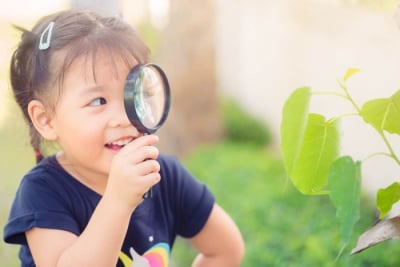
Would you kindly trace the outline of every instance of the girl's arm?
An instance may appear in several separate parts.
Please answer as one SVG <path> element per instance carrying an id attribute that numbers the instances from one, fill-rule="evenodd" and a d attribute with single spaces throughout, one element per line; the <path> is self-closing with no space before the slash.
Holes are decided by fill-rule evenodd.
<path id="1" fill-rule="evenodd" d="M 241 234 L 237 226 L 226 212 L 219 206 L 215 203 L 208 220 L 202 230 L 195 236 L 191 238 L 191 242 L 193 245 L 199 252 L 192 265 L 194 267 L 218 267 L 222 266 L 227 267 L 233 267 L 240 266 L 244 256 L 245 248 Z"/>
<path id="2" fill-rule="evenodd" d="M 125 211 L 109 204 L 102 200 L 96 209 L 88 225 L 82 235 L 78 237 L 70 232 L 60 230 L 40 228 L 33 228 L 26 232 L 29 247 L 34 258 L 36 266 L 44 267 L 67 266 L 98 266 L 115 266 L 120 252 L 131 214 L 130 210 Z"/>

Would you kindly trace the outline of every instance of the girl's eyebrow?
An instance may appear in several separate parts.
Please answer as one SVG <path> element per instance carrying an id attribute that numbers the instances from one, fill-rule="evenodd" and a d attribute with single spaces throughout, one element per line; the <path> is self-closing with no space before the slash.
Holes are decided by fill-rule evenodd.
<path id="1" fill-rule="evenodd" d="M 83 87 L 80 91 L 80 95 L 83 96 L 90 95 L 94 93 L 96 93 L 103 92 L 104 88 L 103 86 L 95 84 L 96 85 L 91 85 L 87 87 Z"/>

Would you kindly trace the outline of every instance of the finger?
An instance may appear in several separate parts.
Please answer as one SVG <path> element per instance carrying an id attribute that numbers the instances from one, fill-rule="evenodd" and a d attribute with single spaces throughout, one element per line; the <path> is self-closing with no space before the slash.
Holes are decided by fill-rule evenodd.
<path id="1" fill-rule="evenodd" d="M 161 179 L 161 177 L 159 173 L 157 172 L 153 173 L 150 173 L 144 176 L 143 177 L 146 182 L 147 188 L 146 192 L 153 186 L 157 184 Z"/>
<path id="2" fill-rule="evenodd" d="M 158 172 L 156 173 L 151 173 L 144 176 L 137 177 L 135 178 L 136 182 L 133 184 L 135 189 L 132 193 L 136 196 L 136 198 L 141 200 L 145 198 L 144 195 L 150 191 L 152 187 L 156 185 L 161 180 L 161 176 Z"/>
<path id="3" fill-rule="evenodd" d="M 158 148 L 153 146 L 146 146 L 140 148 L 126 156 L 124 155 L 129 162 L 131 163 L 138 164 L 142 162 L 150 159 L 153 160 L 157 159 L 159 152 Z"/>
<path id="4" fill-rule="evenodd" d="M 153 186 L 157 183 L 155 183 L 147 190 L 146 190 L 142 197 L 144 199 L 151 197 L 150 198 L 154 197 L 153 196 L 153 192 L 152 194 L 153 190 L 152 191 Z M 159 176 L 157 176 L 155 181 L 159 181 L 161 177 Z"/>
<path id="5" fill-rule="evenodd" d="M 144 155 L 144 159 L 142 160 L 147 160 L 152 159 L 154 160 L 158 158 L 159 154 L 159 149 L 157 147 L 153 146 L 149 146 L 139 149 L 143 151 L 142 154 L 143 157 Z"/>
<path id="6" fill-rule="evenodd" d="M 146 160 L 136 166 L 136 167 L 138 174 L 145 175 L 152 173 L 158 173 L 160 170 L 160 164 L 155 160 Z"/>
<path id="7" fill-rule="evenodd" d="M 146 175 L 138 177 L 134 177 L 135 181 L 133 184 L 136 189 L 138 189 L 138 190 L 135 195 L 140 196 L 140 197 L 147 192 L 162 179 L 159 173 L 157 172 L 155 173 L 150 173 Z"/>
<path id="8" fill-rule="evenodd" d="M 138 149 L 140 147 L 147 146 L 151 146 L 156 144 L 159 140 L 158 136 L 154 135 L 145 135 L 137 138 L 125 146 L 122 150 L 127 151 L 125 150 L 130 151 Z"/>
<path id="9" fill-rule="evenodd" d="M 145 145 L 137 147 L 138 146 L 131 146 L 128 148 L 129 144 L 126 146 L 116 154 L 116 157 L 127 160 L 128 161 L 132 163 L 138 163 L 143 161 L 147 159 L 155 159 L 159 156 L 159 151 L 157 147 L 150 145 Z"/>

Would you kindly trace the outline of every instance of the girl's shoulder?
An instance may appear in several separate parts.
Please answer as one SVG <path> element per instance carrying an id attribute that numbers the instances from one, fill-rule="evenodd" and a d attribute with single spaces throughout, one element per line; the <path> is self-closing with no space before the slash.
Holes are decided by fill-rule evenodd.
<path id="1" fill-rule="evenodd" d="M 68 173 L 59 163 L 55 155 L 53 155 L 45 158 L 38 164 L 29 171 L 22 179 L 19 187 L 19 191 L 29 190 L 30 192 L 35 191 L 49 191 L 60 196 L 66 195 L 70 199 L 69 195 L 74 194 L 81 194 L 97 197 L 99 195 L 92 190 L 81 183 Z"/>
<path id="2" fill-rule="evenodd" d="M 184 179 L 188 176 L 190 176 L 190 178 L 194 178 L 179 160 L 176 156 L 167 154 L 160 154 L 157 160 L 159 160 L 158 161 L 160 165 L 160 173 L 161 177 L 168 178 L 163 180 L 167 180 L 170 182 L 179 182 L 179 180 Z"/>
<path id="3" fill-rule="evenodd" d="M 39 163 L 26 173 L 23 177 L 21 181 L 21 185 L 28 182 L 30 183 L 33 182 L 43 182 L 48 181 L 53 179 L 53 177 L 67 176 L 68 175 L 60 165 L 57 160 L 56 156 L 52 155 L 45 158 Z"/>
<path id="4" fill-rule="evenodd" d="M 179 164 L 179 161 L 177 157 L 173 155 L 169 154 L 161 153 L 160 154 L 157 160 L 161 163 L 159 164 L 168 164 L 166 165 L 173 164 L 171 165 Z"/>

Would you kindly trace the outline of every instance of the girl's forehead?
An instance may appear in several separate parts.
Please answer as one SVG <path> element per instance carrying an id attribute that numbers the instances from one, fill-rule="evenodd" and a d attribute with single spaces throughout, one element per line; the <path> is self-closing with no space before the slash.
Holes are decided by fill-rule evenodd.
<path id="1" fill-rule="evenodd" d="M 138 63 L 133 56 L 128 55 L 108 50 L 102 49 L 95 52 L 87 53 L 79 56 L 71 61 L 68 65 L 64 64 L 64 75 L 63 79 L 72 78 L 67 76 L 74 76 L 78 75 L 85 78 L 85 79 L 97 81 L 97 80 L 110 79 L 125 79 L 128 73 L 132 68 L 138 64 Z"/>

